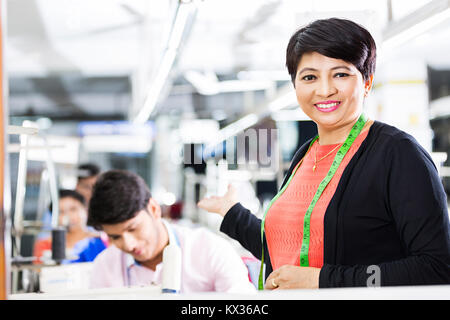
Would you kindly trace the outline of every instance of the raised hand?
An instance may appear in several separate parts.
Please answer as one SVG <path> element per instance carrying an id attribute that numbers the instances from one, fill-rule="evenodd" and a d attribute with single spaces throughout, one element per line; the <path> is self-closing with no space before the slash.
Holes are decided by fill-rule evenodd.
<path id="1" fill-rule="evenodd" d="M 224 217 L 231 207 L 238 203 L 237 192 L 235 187 L 230 184 L 229 183 L 227 191 L 224 196 L 216 196 L 206 197 L 201 200 L 197 203 L 198 207 L 207 211 L 219 214 Z"/>

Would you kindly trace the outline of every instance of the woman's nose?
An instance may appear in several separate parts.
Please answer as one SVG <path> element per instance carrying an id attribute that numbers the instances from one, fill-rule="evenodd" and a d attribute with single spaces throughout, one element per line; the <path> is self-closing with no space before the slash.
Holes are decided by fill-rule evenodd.
<path id="1" fill-rule="evenodd" d="M 321 97 L 327 97 L 331 96 L 337 92 L 337 90 L 333 82 L 326 78 L 323 78 L 318 82 L 316 90 L 316 94 Z"/>

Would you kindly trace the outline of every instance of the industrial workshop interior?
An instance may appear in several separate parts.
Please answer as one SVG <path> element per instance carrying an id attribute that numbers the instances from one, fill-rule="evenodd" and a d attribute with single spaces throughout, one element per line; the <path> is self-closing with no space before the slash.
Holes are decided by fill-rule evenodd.
<path id="1" fill-rule="evenodd" d="M 450 299 L 450 238 L 449 234 L 450 156 L 450 1 L 446 0 L 244 0 L 0 0 L 1 22 L 1 133 L 0 300 L 171 300 L 216 300 Z M 268 308 L 243 306 L 244 312 L 266 314 Z M 180 315 L 206 311 L 188 306 Z M 240 313 L 237 306 L 219 311 Z"/>

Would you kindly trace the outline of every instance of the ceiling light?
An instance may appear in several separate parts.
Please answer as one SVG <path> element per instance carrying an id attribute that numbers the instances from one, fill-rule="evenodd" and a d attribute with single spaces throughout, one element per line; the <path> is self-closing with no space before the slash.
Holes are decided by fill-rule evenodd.
<path id="1" fill-rule="evenodd" d="M 450 18 L 450 0 L 436 0 L 430 2 L 399 21 L 391 23 L 384 32 L 382 48 L 383 51 L 389 50 L 406 43 L 412 39 L 428 31 L 446 20 Z"/>
<path id="2" fill-rule="evenodd" d="M 160 97 L 160 95 L 166 83 L 173 65 L 177 56 L 179 47 L 182 41 L 184 35 L 188 20 L 193 12 L 194 7 L 191 2 L 185 3 L 181 1 L 177 9 L 175 18 L 167 44 L 162 60 L 158 68 L 155 76 L 151 82 L 148 89 L 148 93 L 143 105 L 134 119 L 133 122 L 138 123 L 144 123 L 150 118 Z"/>

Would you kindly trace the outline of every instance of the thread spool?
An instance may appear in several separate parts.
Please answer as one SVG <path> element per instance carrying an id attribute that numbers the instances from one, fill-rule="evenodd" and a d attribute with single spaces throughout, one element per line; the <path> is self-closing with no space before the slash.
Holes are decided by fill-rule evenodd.
<path id="1" fill-rule="evenodd" d="M 57 261 L 55 262 L 59 263 L 66 258 L 66 229 L 64 228 L 55 228 L 53 229 L 52 230 L 52 260 Z"/>
<path id="2" fill-rule="evenodd" d="M 175 244 L 170 244 L 166 246 L 163 252 L 163 259 L 162 282 L 162 293 L 179 293 L 181 286 L 181 269 L 182 259 L 181 250 L 179 246 Z"/>

